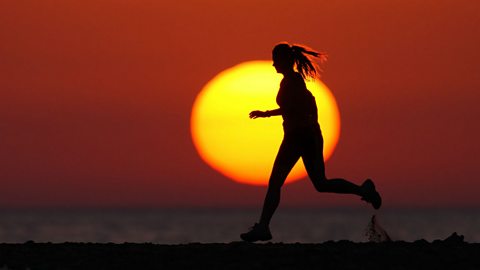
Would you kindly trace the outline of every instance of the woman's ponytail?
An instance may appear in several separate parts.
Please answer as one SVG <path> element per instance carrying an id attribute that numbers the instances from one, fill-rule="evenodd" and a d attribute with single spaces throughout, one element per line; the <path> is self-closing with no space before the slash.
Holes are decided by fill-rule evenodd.
<path id="1" fill-rule="evenodd" d="M 301 75 L 305 79 L 310 78 L 314 78 L 319 77 L 322 70 L 321 68 L 313 58 L 319 58 L 320 65 L 327 61 L 327 54 L 322 52 L 317 52 L 303 45 L 293 45 L 291 47 L 293 59 L 297 70 Z"/>

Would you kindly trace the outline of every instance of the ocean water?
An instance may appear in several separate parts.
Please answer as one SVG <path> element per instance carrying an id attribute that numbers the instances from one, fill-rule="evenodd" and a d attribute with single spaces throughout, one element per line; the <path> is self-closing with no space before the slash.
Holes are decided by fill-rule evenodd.
<path id="1" fill-rule="evenodd" d="M 31 240 L 37 242 L 84 242 L 115 243 L 134 242 L 139 243 L 148 242 L 162 244 L 180 244 L 197 242 L 204 243 L 227 243 L 240 240 L 239 234 L 248 230 L 258 218 L 261 209 L 96 209 L 44 210 L 0 210 L 0 243 L 22 243 Z M 367 242 L 366 229 L 374 213 L 380 225 L 390 236 L 393 240 L 414 241 L 422 238 L 429 241 L 446 238 L 454 232 L 465 236 L 467 242 L 480 242 L 480 211 L 476 209 L 383 209 L 377 212 L 361 209 L 329 209 L 286 208 L 278 210 L 272 221 L 271 227 L 274 242 L 295 243 L 319 243 L 327 241 L 348 240 L 358 242 Z"/>

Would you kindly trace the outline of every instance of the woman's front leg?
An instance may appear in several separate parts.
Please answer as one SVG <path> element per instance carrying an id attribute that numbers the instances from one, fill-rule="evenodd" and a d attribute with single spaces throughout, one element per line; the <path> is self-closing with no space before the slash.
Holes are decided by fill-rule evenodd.
<path id="1" fill-rule="evenodd" d="M 297 147 L 292 143 L 284 139 L 281 145 L 273 166 L 272 172 L 270 177 L 267 191 L 260 220 L 260 224 L 268 227 L 270 223 L 272 217 L 278 206 L 280 202 L 281 193 L 281 189 L 288 175 L 300 157 Z"/>

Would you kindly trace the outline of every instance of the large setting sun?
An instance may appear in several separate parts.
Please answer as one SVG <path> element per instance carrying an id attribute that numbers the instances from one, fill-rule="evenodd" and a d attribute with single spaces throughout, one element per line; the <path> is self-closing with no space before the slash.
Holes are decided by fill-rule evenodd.
<path id="1" fill-rule="evenodd" d="M 256 185 L 263 185 L 267 184 L 270 172 L 283 136 L 281 116 L 251 120 L 247 115 L 253 110 L 269 110 L 279 108 L 275 101 L 282 75 L 276 73 L 271 61 L 249 61 L 237 65 L 221 72 L 207 83 L 198 95 L 194 103 L 191 116 L 191 131 L 194 144 L 199 154 L 206 163 L 224 175 L 238 182 Z M 307 86 L 316 99 L 319 115 L 319 121 L 324 138 L 324 155 L 326 160 L 331 156 L 338 141 L 340 130 L 340 117 L 334 96 L 321 81 L 307 81 Z M 286 181 L 288 183 L 299 179 L 307 175 L 301 162 L 297 162 Z"/>

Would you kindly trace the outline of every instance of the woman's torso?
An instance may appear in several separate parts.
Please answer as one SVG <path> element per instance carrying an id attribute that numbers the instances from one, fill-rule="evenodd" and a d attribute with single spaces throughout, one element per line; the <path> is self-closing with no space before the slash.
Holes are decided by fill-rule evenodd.
<path id="1" fill-rule="evenodd" d="M 291 75 L 285 76 L 281 82 L 280 87 L 276 100 L 282 111 L 282 116 L 284 121 L 283 124 L 285 132 L 293 132 L 306 129 L 317 128 L 318 126 L 318 119 L 315 98 L 307 88 L 305 82 L 299 73 L 294 73 Z"/>

